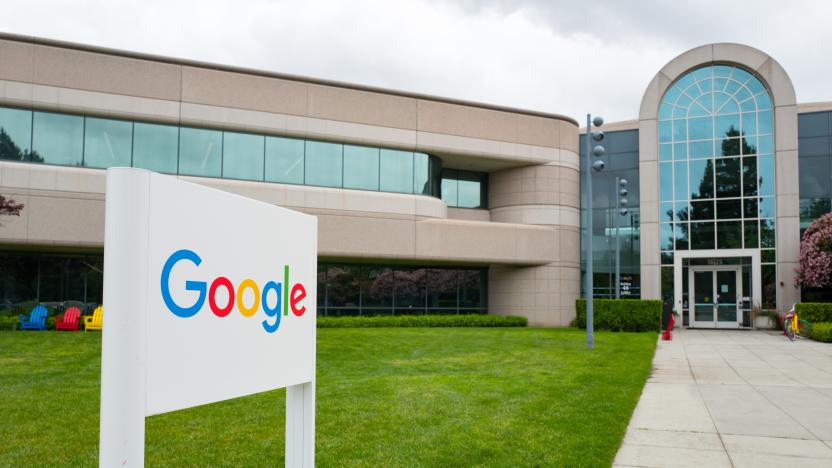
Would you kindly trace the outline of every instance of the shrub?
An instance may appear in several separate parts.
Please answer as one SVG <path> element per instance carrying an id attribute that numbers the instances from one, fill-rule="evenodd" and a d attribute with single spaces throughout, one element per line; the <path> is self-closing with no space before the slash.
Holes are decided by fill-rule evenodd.
<path id="1" fill-rule="evenodd" d="M 359 328 L 382 327 L 524 327 L 528 325 L 526 317 L 471 314 L 469 315 L 429 315 L 409 316 L 405 315 L 399 316 L 360 316 L 338 317 L 317 317 L 317 328 Z"/>
<path id="2" fill-rule="evenodd" d="M 593 299 L 594 328 L 615 331 L 659 331 L 661 326 L 662 300 L 619 299 Z M 586 299 L 577 299 L 576 304 L 576 321 L 579 328 L 586 328 Z"/>
<path id="3" fill-rule="evenodd" d="M 796 310 L 800 318 L 806 320 L 813 325 L 820 322 L 832 322 L 832 303 L 798 303 L 796 306 Z"/>
<path id="4" fill-rule="evenodd" d="M 16 330 L 19 326 L 19 318 L 16 316 L 0 316 L 0 330 L 3 331 Z"/>
<path id="5" fill-rule="evenodd" d="M 800 246 L 800 264 L 797 281 L 800 286 L 812 288 L 827 288 L 832 287 L 832 213 L 827 213 L 814 221 L 808 228 L 803 235 Z"/>
<path id="6" fill-rule="evenodd" d="M 821 322 L 812 324 L 812 330 L 810 338 L 817 341 L 829 343 L 832 343 L 832 322 Z"/>

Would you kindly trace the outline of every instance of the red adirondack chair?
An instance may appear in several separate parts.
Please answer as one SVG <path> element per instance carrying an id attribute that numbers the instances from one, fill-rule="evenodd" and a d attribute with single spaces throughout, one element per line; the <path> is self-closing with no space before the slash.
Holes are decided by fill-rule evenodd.
<path id="1" fill-rule="evenodd" d="M 80 309 L 77 307 L 71 307 L 66 310 L 64 314 L 56 318 L 56 330 L 62 330 L 79 331 L 79 325 Z"/>

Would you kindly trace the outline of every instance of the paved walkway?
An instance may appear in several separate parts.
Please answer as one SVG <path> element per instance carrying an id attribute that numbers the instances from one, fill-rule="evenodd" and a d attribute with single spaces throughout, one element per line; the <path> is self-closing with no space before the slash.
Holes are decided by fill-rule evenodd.
<path id="1" fill-rule="evenodd" d="M 659 342 L 650 377 L 631 420 L 623 444 L 616 457 L 614 466 L 673 467 L 832 467 L 832 344 L 823 344 L 803 339 L 793 343 L 773 332 L 677 329 L 671 342 Z"/>

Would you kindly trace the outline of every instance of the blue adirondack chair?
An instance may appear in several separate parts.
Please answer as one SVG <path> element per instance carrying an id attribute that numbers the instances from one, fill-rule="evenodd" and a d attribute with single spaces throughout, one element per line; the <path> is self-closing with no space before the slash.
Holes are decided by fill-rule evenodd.
<path id="1" fill-rule="evenodd" d="M 20 314 L 20 330 L 46 330 L 46 324 L 47 310 L 45 306 L 41 305 L 37 305 L 32 310 L 28 319 L 27 320 L 25 315 Z"/>

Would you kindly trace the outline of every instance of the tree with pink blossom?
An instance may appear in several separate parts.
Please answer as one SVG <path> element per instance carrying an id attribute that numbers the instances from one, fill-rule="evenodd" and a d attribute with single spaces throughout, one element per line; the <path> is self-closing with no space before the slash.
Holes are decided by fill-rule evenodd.
<path id="1" fill-rule="evenodd" d="M 814 221 L 803 235 L 800 248 L 800 266 L 798 270 L 798 283 L 805 288 L 832 288 L 832 213 L 827 213 Z"/>

